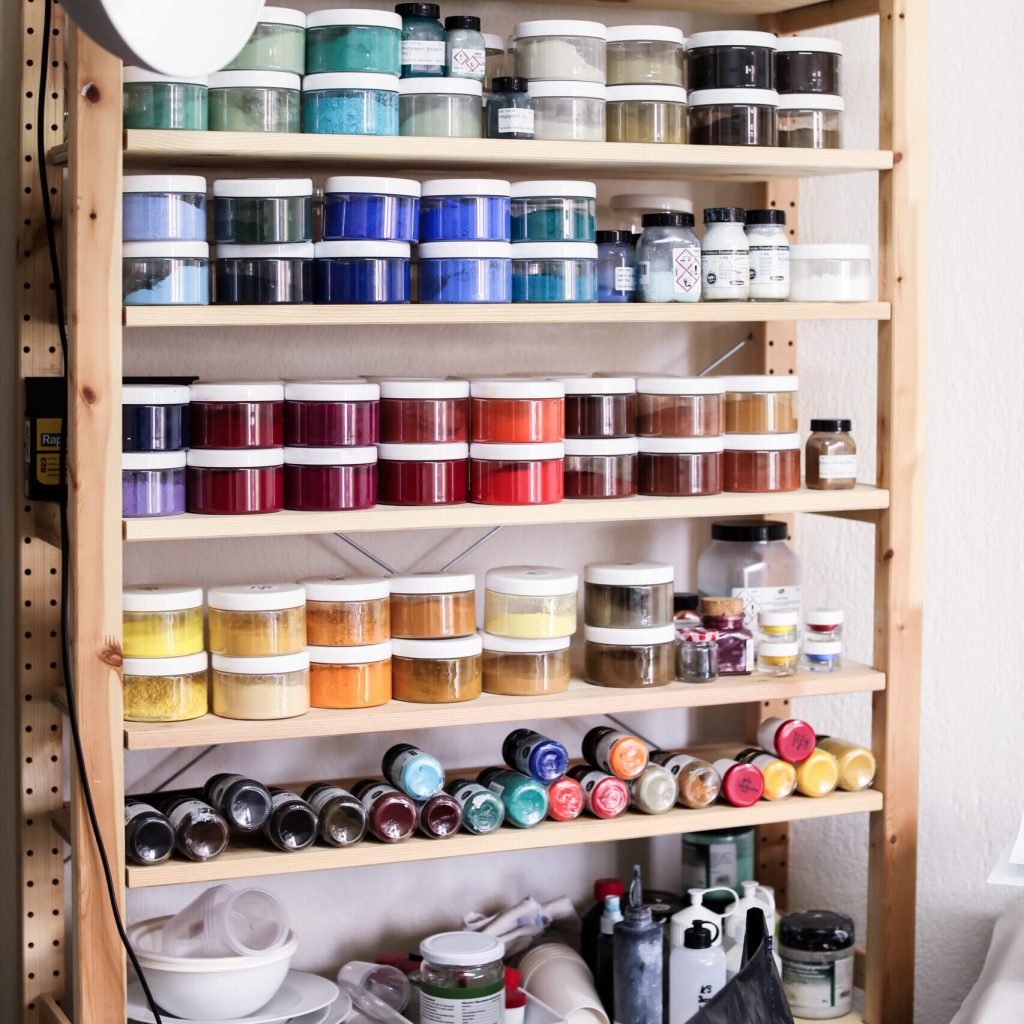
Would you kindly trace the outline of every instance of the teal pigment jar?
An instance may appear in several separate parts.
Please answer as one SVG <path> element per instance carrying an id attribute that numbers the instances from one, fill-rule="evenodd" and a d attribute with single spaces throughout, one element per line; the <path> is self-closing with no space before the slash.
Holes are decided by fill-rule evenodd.
<path id="1" fill-rule="evenodd" d="M 402 31 L 402 18 L 397 13 L 372 10 L 346 9 L 334 9 L 309 13 L 306 23 L 306 74 L 326 72 L 400 74 L 400 62 Z"/>

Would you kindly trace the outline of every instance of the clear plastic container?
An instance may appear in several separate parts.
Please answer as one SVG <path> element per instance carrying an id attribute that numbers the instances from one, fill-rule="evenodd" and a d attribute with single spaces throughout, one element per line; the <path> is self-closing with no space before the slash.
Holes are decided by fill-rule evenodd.
<path id="1" fill-rule="evenodd" d="M 730 31 L 698 32 L 687 39 L 688 85 L 689 90 L 745 89 L 766 90 L 775 89 L 774 66 L 777 37 L 771 33 L 752 31 Z"/>
<path id="2" fill-rule="evenodd" d="M 560 81 L 604 84 L 606 79 L 606 45 L 608 30 L 603 24 L 590 21 L 566 20 L 524 21 L 516 25 L 513 33 L 516 59 L 516 74 L 532 81 Z"/>
<path id="3" fill-rule="evenodd" d="M 757 654 L 757 668 L 760 673 L 771 676 L 787 676 L 795 674 L 798 668 L 798 658 L 800 646 L 797 641 L 784 642 L 760 643 Z"/>
<path id="4" fill-rule="evenodd" d="M 841 609 L 819 609 L 808 609 L 803 617 L 806 631 L 806 638 L 811 642 L 839 640 L 843 639 L 844 613 Z"/>
<path id="5" fill-rule="evenodd" d="M 502 960 L 505 954 L 505 944 L 502 939 L 480 932 L 458 931 L 439 933 L 426 938 L 420 943 L 422 992 L 419 1000 L 424 1020 L 454 1020 L 462 1018 L 467 999 L 472 999 L 472 1020 L 478 1024 L 501 1024 L 505 1017 L 505 969 Z"/>
<path id="6" fill-rule="evenodd" d="M 284 438 L 287 446 L 316 448 L 363 447 L 375 445 L 379 439 L 379 385 L 360 379 L 330 381 L 290 381 L 284 385 Z"/>
<path id="7" fill-rule="evenodd" d="M 308 651 L 310 662 L 310 705 L 317 708 L 346 709 L 379 706 L 387 703 L 391 698 L 391 641 L 386 641 L 358 646 L 309 646 Z"/>
<path id="8" fill-rule="evenodd" d="M 809 93 L 841 95 L 841 70 L 843 47 L 840 41 L 832 38 L 800 36 L 781 36 L 776 41 L 775 68 L 775 87 L 780 94 L 800 94 Z"/>
<path id="9" fill-rule="evenodd" d="M 724 420 L 723 407 L 725 386 L 721 378 L 659 376 L 637 378 L 637 432 L 640 436 L 670 438 L 701 437 L 716 437 L 723 432 Z"/>
<path id="10" fill-rule="evenodd" d="M 630 438 L 637 433 L 637 406 L 636 383 L 633 377 L 559 377 L 565 391 L 565 433 L 567 438 L 587 439 Z"/>
<path id="11" fill-rule="evenodd" d="M 499 505 L 523 505 L 559 503 L 564 498 L 564 443 L 530 444 L 485 444 L 473 443 L 470 448 L 470 499 L 473 503 Z"/>
<path id="12" fill-rule="evenodd" d="M 410 266 L 410 245 L 404 242 L 382 241 L 324 241 L 315 243 L 314 278 L 314 301 L 321 304 L 388 304 L 409 302 L 411 291 Z"/>
<path id="13" fill-rule="evenodd" d="M 690 144 L 752 146 L 777 146 L 776 120 L 779 97 L 773 89 L 712 89 L 688 92 L 688 140 Z"/>
<path id="14" fill-rule="evenodd" d="M 299 582 L 306 592 L 306 638 L 309 646 L 326 647 L 342 647 L 380 644 L 390 638 L 390 585 L 388 579 L 336 576 L 324 576 L 305 579 Z"/>
<path id="15" fill-rule="evenodd" d="M 701 297 L 701 244 L 694 230 L 694 215 L 687 212 L 664 211 L 644 213 L 641 218 L 642 232 L 636 249 L 640 272 L 638 297 L 644 302 L 698 302 Z"/>
<path id="16" fill-rule="evenodd" d="M 725 492 L 770 493 L 796 490 L 800 488 L 801 440 L 798 433 L 780 434 L 726 434 L 723 463 Z"/>
<path id="17" fill-rule="evenodd" d="M 482 693 L 482 643 L 479 634 L 450 639 L 415 640 L 411 639 L 392 639 L 392 695 L 395 700 L 417 703 L 437 704 L 462 702 L 474 699 Z"/>
<path id="18" fill-rule="evenodd" d="M 233 60 L 223 70 L 281 71 L 301 75 L 306 72 L 306 14 L 302 11 L 279 7 L 265 6 L 260 11 L 256 26 L 247 43 Z"/>
<path id="19" fill-rule="evenodd" d="M 423 506 L 462 504 L 468 500 L 468 446 L 464 441 L 445 444 L 381 444 L 378 449 L 379 502 L 386 505 Z"/>
<path id="20" fill-rule="evenodd" d="M 512 245 L 507 242 L 486 242 L 459 241 L 455 242 L 432 242 L 419 245 L 417 252 L 419 279 L 419 302 L 424 303 L 509 303 L 512 298 Z"/>
<path id="21" fill-rule="evenodd" d="M 306 648 L 305 588 L 298 584 L 289 583 L 228 585 L 210 588 L 207 594 L 210 653 L 232 657 L 264 657 L 297 653 Z"/>
<path id="22" fill-rule="evenodd" d="M 166 956 L 190 958 L 256 956 L 270 952 L 284 945 L 288 935 L 288 913 L 271 894 L 255 889 L 234 890 L 230 885 L 218 885 L 206 889 L 195 899 L 163 924 L 161 952 Z"/>
<path id="23" fill-rule="evenodd" d="M 723 489 L 723 442 L 721 437 L 674 438 L 670 437 L 644 437 L 639 442 L 639 494 L 672 497 L 689 497 L 719 494 Z"/>
<path id="24" fill-rule="evenodd" d="M 212 382 L 198 381 L 190 386 L 190 443 L 192 448 L 228 449 L 233 448 L 274 448 L 283 445 L 284 429 L 284 385 L 279 382 Z"/>
<path id="25" fill-rule="evenodd" d="M 174 515 L 184 512 L 186 507 L 185 452 L 181 451 L 165 452 L 123 453 L 121 457 L 122 497 L 122 515 L 126 518 L 151 517 Z"/>
<path id="26" fill-rule="evenodd" d="M 529 140 L 535 137 L 535 117 L 527 79 L 513 76 L 500 76 L 493 79 L 493 91 L 486 98 L 486 134 L 488 138 L 498 138 L 508 140 Z"/>
<path id="27" fill-rule="evenodd" d="M 528 90 L 534 113 L 534 138 L 539 140 L 570 141 L 606 141 L 606 89 L 605 85 L 582 81 L 560 81 L 530 80 Z"/>
<path id="28" fill-rule="evenodd" d="M 628 563 L 600 562 L 586 565 L 584 571 L 584 617 L 587 625 L 616 629 L 632 629 L 671 625 L 673 621 L 674 570 L 670 564 L 651 562 L 638 562 Z"/>
<path id="29" fill-rule="evenodd" d="M 790 249 L 791 282 L 790 301 L 870 301 L 873 284 L 871 246 L 858 244 L 828 244 L 824 245 L 793 245 Z"/>
<path id="30" fill-rule="evenodd" d="M 562 441 L 564 434 L 564 385 L 558 380 L 509 379 L 475 380 L 470 384 L 470 417 L 472 426 L 471 441 L 492 444 L 548 443 Z"/>
<path id="31" fill-rule="evenodd" d="M 804 644 L 800 656 L 800 667 L 807 671 L 822 673 L 828 673 L 840 671 L 842 667 L 842 652 L 843 646 L 841 640 L 834 640 L 818 641 L 805 638 Z"/>
<path id="32" fill-rule="evenodd" d="M 221 515 L 261 514 L 281 511 L 284 507 L 284 454 L 281 448 L 241 450 L 237 449 L 193 449 L 187 453 L 187 508 L 191 513 Z"/>
<path id="33" fill-rule="evenodd" d="M 639 236 L 642 228 L 642 218 L 644 214 L 659 212 L 694 214 L 693 202 L 688 197 L 640 193 L 613 195 L 608 202 L 609 218 L 613 226 L 629 231 L 635 236 Z"/>
<path id="34" fill-rule="evenodd" d="M 637 260 L 630 233 L 622 230 L 602 230 L 597 233 L 597 239 L 599 256 L 598 271 L 598 302 L 628 302 L 636 299 L 637 285 Z"/>
<path id="35" fill-rule="evenodd" d="M 399 132 L 399 78 L 392 74 L 346 73 L 325 73 L 305 76 L 302 83 L 303 101 L 302 130 L 307 133 L 376 136 L 397 136 Z"/>
<path id="36" fill-rule="evenodd" d="M 285 478 L 285 508 L 301 511 L 345 511 L 372 508 L 377 502 L 377 448 L 370 447 L 327 448 L 284 448 Z"/>
<path id="37" fill-rule="evenodd" d="M 619 438 L 571 439 L 565 441 L 565 497 L 569 499 L 606 499 L 630 497 L 638 494 L 638 447 L 636 437 Z"/>
<path id="38" fill-rule="evenodd" d="M 478 138 L 482 136 L 482 84 L 478 80 L 463 78 L 428 78 L 403 78 L 400 83 L 400 135 L 405 136 L 416 136 L 462 138 Z"/>
<path id="39" fill-rule="evenodd" d="M 124 721 L 155 722 L 181 721 L 200 717 L 208 712 L 208 659 L 205 650 L 184 656 L 170 657 L 124 658 L 122 665 L 122 695 Z"/>
<path id="40" fill-rule="evenodd" d="M 203 592 L 201 587 L 144 584 L 124 587 L 122 594 L 122 647 L 125 658 L 174 658 L 198 653 L 204 649 Z"/>
<path id="41" fill-rule="evenodd" d="M 123 301 L 126 305 L 204 305 L 209 303 L 209 245 L 205 242 L 148 242 L 125 242 L 122 247 L 122 267 Z"/>
<path id="42" fill-rule="evenodd" d="M 665 685 L 673 680 L 675 667 L 675 628 L 671 625 L 638 629 L 611 629 L 588 625 L 584 627 L 585 647 L 585 680 L 596 685 L 617 688 L 646 688 Z"/>
<path id="43" fill-rule="evenodd" d="M 485 692 L 513 696 L 539 696 L 563 692 L 568 688 L 571 673 L 570 666 L 569 637 L 550 639 L 529 639 L 502 637 L 484 633 L 482 637 L 483 651 L 483 688 Z"/>
<path id="44" fill-rule="evenodd" d="M 212 710 L 215 715 L 226 718 L 248 720 L 267 720 L 297 717 L 309 711 L 309 655 L 305 649 L 297 653 L 271 657 L 229 657 L 213 654 L 212 659 L 211 688 Z"/>
<path id="45" fill-rule="evenodd" d="M 470 636 L 476 629 L 475 576 L 471 573 L 420 573 L 390 578 L 391 634 L 393 638 L 412 639 L 437 639 Z"/>
<path id="46" fill-rule="evenodd" d="M 686 90 L 672 85 L 644 85 L 610 85 L 606 91 L 606 128 L 608 141 L 630 143 L 686 143 L 687 122 Z"/>
<path id="47" fill-rule="evenodd" d="M 193 130 L 206 131 L 208 122 L 208 81 L 206 77 L 187 77 L 162 75 L 147 68 L 126 66 L 122 70 L 123 92 L 123 127 L 129 129 Z"/>
<path id="48" fill-rule="evenodd" d="M 301 76 L 284 72 L 264 71 L 222 71 L 209 76 L 209 130 L 214 131 L 272 132 L 297 132 L 301 130 L 300 110 L 301 102 Z"/>
<path id="49" fill-rule="evenodd" d="M 183 175 L 125 175 L 122 180 L 122 241 L 206 241 L 206 180 L 203 176 Z"/>
<path id="50" fill-rule="evenodd" d="M 189 388 L 181 385 L 123 385 L 121 394 L 122 410 L 122 452 L 178 451 L 187 448 L 189 439 Z"/>
<path id="51" fill-rule="evenodd" d="M 403 379 L 380 379 L 380 439 L 382 443 L 425 444 L 443 444 L 469 440 L 469 382 L 457 380 Z"/>
<path id="52" fill-rule="evenodd" d="M 510 242 L 510 199 L 512 187 L 509 181 L 495 179 L 435 179 L 423 181 L 419 223 L 419 243 L 470 241 Z"/>
<path id="53" fill-rule="evenodd" d="M 685 44 L 682 30 L 668 26 L 654 25 L 610 26 L 607 31 L 607 82 L 608 86 L 625 85 L 656 84 L 684 87 Z"/>
<path id="54" fill-rule="evenodd" d="M 578 575 L 571 571 L 541 566 L 508 566 L 489 570 L 486 575 L 484 605 L 484 630 L 495 636 L 525 639 L 550 639 L 570 636 L 576 631 Z"/>
<path id="55" fill-rule="evenodd" d="M 525 242 L 513 246 L 513 261 L 512 302 L 597 302 L 597 280 L 598 248 L 596 243 L 568 242 Z"/>
<path id="56" fill-rule="evenodd" d="M 690 629 L 682 632 L 677 638 L 676 657 L 676 678 L 681 681 L 693 683 L 711 682 L 718 677 L 718 634 L 716 630 Z"/>
<path id="57" fill-rule="evenodd" d="M 402 17 L 393 12 L 366 10 L 331 9 L 309 13 L 306 23 L 306 73 L 374 73 L 399 76 L 401 68 Z"/>
<path id="58" fill-rule="evenodd" d="M 511 185 L 511 237 L 513 242 L 594 242 L 596 238 L 596 186 L 593 182 L 579 181 L 543 181 L 518 181 Z"/>
<path id="59" fill-rule="evenodd" d="M 286 244 L 246 245 L 220 244 L 216 246 L 214 269 L 214 301 L 219 304 L 261 305 L 266 304 L 300 304 L 312 301 L 313 242 L 306 241 Z"/>
<path id="60" fill-rule="evenodd" d="M 216 179 L 213 184 L 214 208 L 214 234 L 217 242 L 244 245 L 259 245 L 304 242 L 312 238 L 312 204 L 313 184 L 310 178 L 248 179 Z"/>
<path id="61" fill-rule="evenodd" d="M 733 434 L 791 433 L 798 429 L 797 403 L 800 379 L 794 375 L 745 375 L 716 378 L 725 391 L 725 433 Z"/>
<path id="62" fill-rule="evenodd" d="M 778 146 L 785 147 L 824 149 L 837 149 L 842 147 L 842 119 L 845 106 L 842 97 L 822 94 L 780 95 L 777 126 Z"/>
<path id="63" fill-rule="evenodd" d="M 415 242 L 418 238 L 421 186 L 418 181 L 408 179 L 364 176 L 332 176 L 325 181 L 323 236 L 325 241 L 351 240 Z"/>
<path id="64" fill-rule="evenodd" d="M 763 644 L 786 644 L 796 642 L 798 638 L 799 613 L 795 610 L 781 611 L 766 610 L 759 613 L 758 618 L 759 641 Z"/>
<path id="65" fill-rule="evenodd" d="M 485 73 L 484 86 L 485 92 L 494 91 L 493 84 L 495 78 L 512 76 L 513 72 L 510 62 L 506 58 L 505 41 L 501 35 L 492 33 L 484 33 L 485 55 Z"/>

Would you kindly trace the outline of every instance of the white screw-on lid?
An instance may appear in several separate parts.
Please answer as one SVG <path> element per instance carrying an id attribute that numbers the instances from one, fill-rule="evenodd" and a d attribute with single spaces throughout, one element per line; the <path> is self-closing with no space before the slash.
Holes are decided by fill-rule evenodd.
<path id="1" fill-rule="evenodd" d="M 631 377 L 595 377 L 584 376 L 580 377 L 563 377 L 555 378 L 563 384 L 566 396 L 571 395 L 601 395 L 634 394 L 636 390 L 636 379 Z"/>
<path id="2" fill-rule="evenodd" d="M 244 675 L 283 674 L 308 671 L 310 661 L 308 651 L 304 650 L 293 654 L 262 657 L 232 657 L 213 654 L 211 660 L 213 669 L 221 672 Z"/>
<path id="3" fill-rule="evenodd" d="M 726 376 L 715 378 L 724 388 L 726 393 L 759 393 L 782 392 L 797 392 L 799 388 L 799 377 L 795 375 L 783 375 L 762 374 L 756 375 Z"/>
<path id="4" fill-rule="evenodd" d="M 306 578 L 298 582 L 305 589 L 307 602 L 335 602 L 340 603 L 382 599 L 390 596 L 390 584 L 388 578 L 370 577 L 346 577 L 341 575 Z"/>
<path id="5" fill-rule="evenodd" d="M 167 452 L 131 453 L 122 453 L 121 463 L 123 471 L 158 470 L 184 468 L 186 464 L 186 451 L 168 451 Z"/>
<path id="6" fill-rule="evenodd" d="M 804 620 L 807 625 L 828 626 L 836 626 L 842 624 L 844 620 L 844 612 L 840 609 L 832 609 L 820 608 L 806 610 L 804 614 Z"/>
<path id="7" fill-rule="evenodd" d="M 505 52 L 505 42 L 502 36 L 498 34 L 488 33 L 483 33 L 486 51 Z"/>
<path id="8" fill-rule="evenodd" d="M 206 382 L 200 381 L 190 385 L 190 398 L 192 402 L 211 402 L 234 401 L 243 402 L 284 401 L 284 384 L 279 381 L 251 382 Z"/>
<path id="9" fill-rule="evenodd" d="M 305 12 L 298 10 L 280 7 L 264 6 L 258 16 L 257 24 L 277 24 L 305 28 L 307 23 Z"/>
<path id="10" fill-rule="evenodd" d="M 518 23 L 513 30 L 513 35 L 515 39 L 535 37 L 580 36 L 607 40 L 608 30 L 604 24 L 592 21 L 578 20 L 561 20 L 535 20 Z"/>
<path id="11" fill-rule="evenodd" d="M 721 378 L 711 377 L 687 377 L 666 375 L 668 376 L 650 376 L 636 378 L 636 391 L 641 394 L 674 395 L 716 395 L 724 394 L 725 388 Z"/>
<path id="12" fill-rule="evenodd" d="M 485 586 L 488 591 L 515 596 L 560 596 L 576 593 L 579 585 L 578 573 L 567 570 L 553 567 L 522 565 L 493 568 L 486 573 Z"/>
<path id="13" fill-rule="evenodd" d="M 489 651 L 507 653 L 546 653 L 564 650 L 570 646 L 571 637 L 532 639 L 501 637 L 483 631 L 482 638 L 483 651 Z"/>
<path id="14" fill-rule="evenodd" d="M 690 36 L 686 42 L 688 51 L 710 47 L 739 46 L 759 47 L 775 49 L 778 42 L 777 37 L 771 33 L 755 31 L 731 30 L 719 30 L 696 33 Z"/>
<path id="15" fill-rule="evenodd" d="M 843 112 L 846 107 L 842 97 L 830 94 L 812 94 L 788 93 L 779 95 L 778 110 L 826 110 Z"/>
<path id="16" fill-rule="evenodd" d="M 478 461 L 509 461 L 513 462 L 558 460 L 564 458 L 564 444 L 560 442 L 553 443 L 513 443 L 501 444 L 471 443 L 470 448 L 470 459 Z"/>
<path id="17" fill-rule="evenodd" d="M 636 455 L 638 451 L 638 439 L 633 436 L 623 438 L 604 438 L 566 439 L 564 443 L 565 456 L 587 456 L 606 457 Z"/>
<path id="18" fill-rule="evenodd" d="M 328 9 L 309 13 L 306 18 L 306 26 L 308 30 L 328 26 L 345 26 L 352 25 L 389 28 L 402 30 L 402 18 L 397 13 L 365 9 Z"/>
<path id="19" fill-rule="evenodd" d="M 377 401 L 381 392 L 377 384 L 368 382 L 361 378 L 329 381 L 305 380 L 286 381 L 284 387 L 284 397 L 286 401 L 335 402 Z"/>
<path id="20" fill-rule="evenodd" d="M 205 650 L 193 654 L 167 658 L 124 658 L 122 662 L 122 677 L 151 677 L 192 675 L 206 672 L 208 667 L 208 656 Z"/>
<path id="21" fill-rule="evenodd" d="M 871 260 L 871 246 L 863 244 L 802 244 L 790 246 L 790 261 L 811 260 Z"/>
<path id="22" fill-rule="evenodd" d="M 595 182 L 576 180 L 527 180 L 512 183 L 512 198 L 577 198 L 596 199 L 597 191 Z"/>
<path id="23" fill-rule="evenodd" d="M 615 85 L 606 87 L 606 99 L 608 103 L 631 101 L 652 101 L 676 103 L 685 105 L 687 101 L 687 90 L 678 86 L 659 84 L 637 85 L 629 85 Z"/>
<path id="24" fill-rule="evenodd" d="M 314 665 L 319 664 L 337 664 L 342 665 L 365 664 L 389 660 L 392 653 L 392 641 L 385 641 L 381 643 L 357 646 L 311 646 L 307 648 L 310 663 Z"/>
<path id="25" fill-rule="evenodd" d="M 421 77 L 401 79 L 399 83 L 399 91 L 401 95 L 424 94 L 433 94 L 448 95 L 452 94 L 472 96 L 482 98 L 482 82 L 472 79 L 460 78 Z"/>
<path id="26" fill-rule="evenodd" d="M 473 398 L 484 399 L 556 399 L 564 397 L 564 386 L 560 381 L 523 378 L 476 379 L 470 383 L 470 393 Z"/>
<path id="27" fill-rule="evenodd" d="M 374 241 L 349 240 L 345 241 L 322 241 L 314 244 L 315 259 L 366 259 L 387 258 L 410 259 L 411 250 L 410 243 L 394 241 Z"/>
<path id="28" fill-rule="evenodd" d="M 206 180 L 203 176 L 187 175 L 125 175 L 122 180 L 122 194 L 145 193 L 206 194 Z"/>
<path id="29" fill-rule="evenodd" d="M 290 447 L 284 448 L 284 461 L 285 465 L 317 466 L 373 465 L 377 460 L 377 449 L 373 445 L 364 447 L 338 448 L 312 448 Z"/>
<path id="30" fill-rule="evenodd" d="M 798 641 L 780 643 L 766 642 L 760 643 L 759 652 L 764 658 L 779 657 L 794 657 L 798 655 L 800 646 Z"/>
<path id="31" fill-rule="evenodd" d="M 798 450 L 802 447 L 799 433 L 760 434 L 728 434 L 724 436 L 724 451 L 769 451 Z"/>
<path id="32" fill-rule="evenodd" d="M 674 567 L 670 564 L 655 562 L 600 562 L 587 564 L 584 569 L 584 582 L 614 586 L 644 586 L 674 582 Z"/>
<path id="33" fill-rule="evenodd" d="M 213 195 L 217 198 L 288 198 L 312 196 L 313 188 L 312 178 L 240 178 L 238 179 L 218 179 L 213 182 Z"/>
<path id="34" fill-rule="evenodd" d="M 397 379 L 383 379 L 379 381 L 381 399 L 454 399 L 467 398 L 469 394 L 469 381 L 459 380 L 399 378 Z"/>
<path id="35" fill-rule="evenodd" d="M 446 593 L 462 593 L 476 590 L 476 576 L 471 573 L 433 573 L 426 572 L 390 577 L 390 591 L 392 595 L 424 595 Z"/>
<path id="36" fill-rule="evenodd" d="M 514 261 L 527 260 L 548 260 L 571 259 L 598 260 L 598 247 L 596 243 L 574 242 L 520 242 L 513 245 L 512 257 Z"/>
<path id="37" fill-rule="evenodd" d="M 122 242 L 122 258 L 126 259 L 153 258 L 184 258 L 203 259 L 209 257 L 209 244 L 204 241 L 137 241 L 137 242 Z"/>
<path id="38" fill-rule="evenodd" d="M 210 588 L 207 593 L 207 602 L 210 609 L 230 611 L 251 611 L 278 610 L 305 606 L 306 591 L 299 583 L 269 583 L 225 585 Z"/>
<path id="39" fill-rule="evenodd" d="M 691 91 L 688 97 L 689 107 L 724 105 L 751 106 L 762 106 L 779 107 L 779 94 L 774 90 L 743 88 L 736 89 L 714 89 Z"/>
<path id="40" fill-rule="evenodd" d="M 318 91 L 343 90 L 371 90 L 398 93 L 400 80 L 398 76 L 380 73 L 359 73 L 329 72 L 306 75 L 302 81 L 302 91 L 306 93 Z"/>
<path id="41" fill-rule="evenodd" d="M 645 454 L 693 454 L 718 453 L 724 451 L 727 446 L 721 434 L 707 437 L 682 438 L 670 437 L 639 437 L 639 452 Z"/>
<path id="42" fill-rule="evenodd" d="M 469 459 L 469 446 L 465 441 L 433 444 L 399 443 L 383 443 L 378 446 L 378 457 L 380 461 L 463 461 Z"/>
<path id="43" fill-rule="evenodd" d="M 761 611 L 758 615 L 758 621 L 761 626 L 796 626 L 799 618 L 797 611 Z"/>
<path id="44" fill-rule="evenodd" d="M 826 37 L 796 36 L 781 36 L 776 39 L 775 47 L 778 52 L 824 52 L 843 55 L 843 44 L 837 39 Z"/>
<path id="45" fill-rule="evenodd" d="M 530 81 L 528 85 L 528 95 L 532 98 L 564 97 L 569 98 L 587 98 L 601 100 L 606 100 L 607 87 L 603 84 L 578 81 Z"/>
<path id="46" fill-rule="evenodd" d="M 209 75 L 209 89 L 252 88 L 281 89 L 299 91 L 302 79 L 300 75 L 289 72 L 275 71 L 220 71 Z"/>
<path id="47" fill-rule="evenodd" d="M 390 177 L 366 176 L 332 176 L 325 180 L 325 196 L 335 193 L 366 194 L 382 194 L 418 198 L 421 194 L 421 183 L 415 180 Z"/>
<path id="48" fill-rule="evenodd" d="M 425 180 L 422 184 L 422 197 L 443 196 L 461 196 L 510 197 L 512 187 L 510 181 L 498 179 L 469 179 L 450 178 Z"/>
<path id="49" fill-rule="evenodd" d="M 190 449 L 187 453 L 187 466 L 194 468 L 233 468 L 237 469 L 278 467 L 284 465 L 284 450 L 280 448 L 268 448 L 266 449 Z"/>
<path id="50" fill-rule="evenodd" d="M 648 41 L 672 42 L 684 46 L 684 35 L 682 30 L 668 26 L 658 25 L 628 25 L 609 27 L 607 31 L 607 42 Z"/>
<path id="51" fill-rule="evenodd" d="M 308 242 L 253 244 L 218 243 L 215 247 L 214 256 L 218 259 L 312 259 L 314 255 L 314 243 Z"/>
<path id="52" fill-rule="evenodd" d="M 502 960 L 506 951 L 503 940 L 481 932 L 453 931 L 435 934 L 424 939 L 420 945 L 420 955 L 426 960 L 435 964 L 447 966 L 477 966 Z"/>
<path id="53" fill-rule="evenodd" d="M 808 656 L 838 655 L 842 653 L 842 641 L 817 641 L 805 636 L 804 641 L 804 654 Z"/>
<path id="54" fill-rule="evenodd" d="M 675 642 L 675 626 L 671 624 L 665 626 L 649 627 L 633 629 L 622 629 L 584 625 L 584 637 L 586 641 L 615 646 L 632 646 L 665 644 Z"/>
<path id="55" fill-rule="evenodd" d="M 511 260 L 513 249 L 512 243 L 489 241 L 456 241 L 452 242 L 441 242 L 421 243 L 418 247 L 418 257 L 419 261 L 438 259 L 500 259 Z"/>
<path id="56" fill-rule="evenodd" d="M 204 86 L 208 86 L 208 76 L 192 76 L 170 75 L 163 74 L 153 71 L 148 68 L 136 66 L 125 66 L 122 70 L 122 80 L 124 84 L 168 83 L 173 84 L 188 84 Z"/>
<path id="57" fill-rule="evenodd" d="M 149 612 L 186 610 L 203 606 L 203 591 L 201 587 L 178 584 L 138 584 L 124 587 L 122 594 L 122 610 L 126 612 Z"/>
<path id="58" fill-rule="evenodd" d="M 414 659 L 447 659 L 479 656 L 482 651 L 482 641 L 478 632 L 465 637 L 440 639 L 412 639 L 392 638 L 392 656 Z"/>
<path id="59" fill-rule="evenodd" d="M 190 394 L 188 385 L 155 385 L 123 385 L 121 398 L 123 406 L 162 405 L 189 405 Z"/>

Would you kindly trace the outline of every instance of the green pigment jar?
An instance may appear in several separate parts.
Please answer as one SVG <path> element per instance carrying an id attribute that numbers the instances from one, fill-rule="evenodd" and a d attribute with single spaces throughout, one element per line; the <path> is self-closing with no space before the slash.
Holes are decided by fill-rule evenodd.
<path id="1" fill-rule="evenodd" d="M 300 131 L 300 75 L 271 71 L 221 71 L 209 77 L 209 129 L 213 131 L 276 132 L 283 133 Z"/>
<path id="2" fill-rule="evenodd" d="M 511 202 L 511 238 L 513 242 L 594 242 L 596 238 L 596 184 L 585 181 L 544 180 L 513 183 Z"/>
<path id="3" fill-rule="evenodd" d="M 372 10 L 350 9 L 335 9 L 314 12 L 308 15 L 306 37 L 306 73 L 356 73 L 361 72 L 400 75 L 401 64 L 402 17 L 396 13 Z"/>
<path id="4" fill-rule="evenodd" d="M 250 245 L 287 244 L 312 240 L 312 179 L 220 179 L 213 182 L 215 239 L 219 243 Z"/>
<path id="5" fill-rule="evenodd" d="M 292 9 L 266 6 L 261 10 L 256 27 L 248 41 L 236 57 L 222 69 L 228 71 L 277 71 L 303 75 L 305 68 L 305 39 L 306 17 L 304 12 Z"/>
<path id="6" fill-rule="evenodd" d="M 205 131 L 207 127 L 208 91 L 206 77 L 186 78 L 162 75 L 141 67 L 124 67 L 123 72 L 123 126 L 127 129 L 164 129 Z"/>

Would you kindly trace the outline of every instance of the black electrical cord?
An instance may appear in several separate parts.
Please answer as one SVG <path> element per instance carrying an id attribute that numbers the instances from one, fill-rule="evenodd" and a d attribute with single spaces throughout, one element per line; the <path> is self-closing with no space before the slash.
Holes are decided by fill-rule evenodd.
<path id="1" fill-rule="evenodd" d="M 136 973 L 156 1023 L 163 1024 L 163 1019 L 126 932 L 118 904 L 117 893 L 108 857 L 99 826 L 85 761 L 79 727 L 71 654 L 68 615 L 70 590 L 69 577 L 70 556 L 68 522 L 68 492 L 66 480 L 67 436 L 69 404 L 67 385 L 64 393 L 63 421 L 65 438 L 59 452 L 61 560 L 60 628 L 62 673 L 66 691 L 68 715 L 76 766 L 91 829 L 104 874 L 110 908 L 121 941 Z M 59 258 L 47 171 L 45 138 L 47 82 L 52 16 L 52 0 L 45 0 L 42 31 L 39 86 L 37 100 L 37 164 L 52 276 L 52 288 L 63 363 L 62 373 L 67 384 L 68 362 L 68 339 Z"/>

